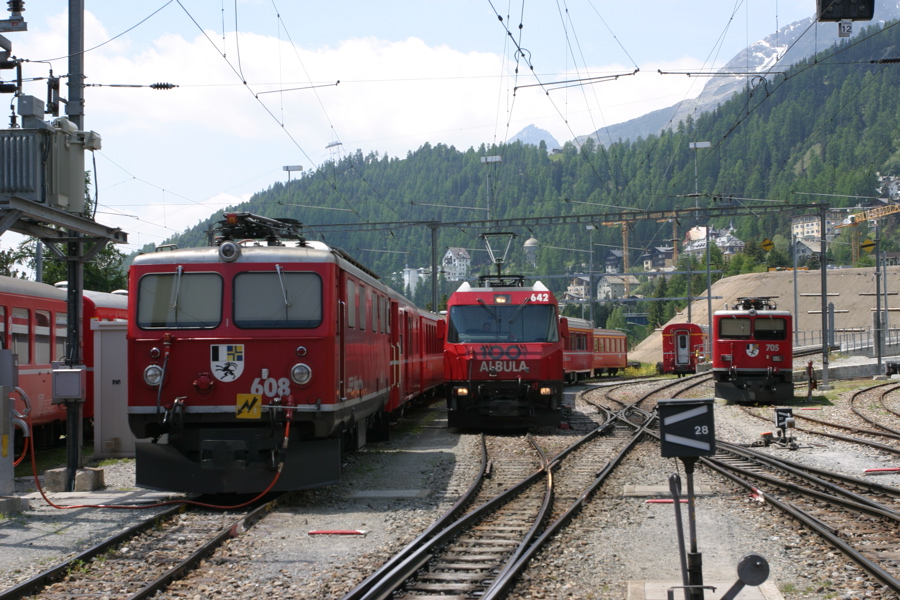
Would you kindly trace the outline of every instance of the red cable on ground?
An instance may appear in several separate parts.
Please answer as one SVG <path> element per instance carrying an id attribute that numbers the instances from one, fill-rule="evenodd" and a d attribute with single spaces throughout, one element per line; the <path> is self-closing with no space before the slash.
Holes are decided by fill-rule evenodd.
<path id="1" fill-rule="evenodd" d="M 31 436 L 24 436 L 23 439 L 24 441 L 22 454 L 18 458 L 13 461 L 13 467 L 17 467 L 25 458 L 29 452 L 29 447 L 31 444 Z"/>
<path id="2" fill-rule="evenodd" d="M 138 510 L 181 504 L 214 509 L 233 509 L 242 508 L 255 502 L 267 494 L 274 487 L 280 476 L 284 462 L 279 463 L 275 476 L 267 488 L 255 497 L 248 501 L 240 504 L 228 506 L 217 505 L 188 500 L 171 500 L 152 504 L 137 506 L 102 504 L 57 505 L 48 498 L 40 483 L 37 471 L 34 445 L 30 443 L 30 451 L 34 481 L 37 488 L 45 502 L 52 507 L 58 509 L 96 508 Z M 285 424 L 284 446 L 286 449 L 290 428 L 290 419 Z M 30 413 L 28 417 L 30 427 L 32 426 Z"/>

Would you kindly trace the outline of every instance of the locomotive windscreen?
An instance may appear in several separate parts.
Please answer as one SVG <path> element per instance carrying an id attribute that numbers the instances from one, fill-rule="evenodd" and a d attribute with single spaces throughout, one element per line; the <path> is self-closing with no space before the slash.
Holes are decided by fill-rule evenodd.
<path id="1" fill-rule="evenodd" d="M 160 328 L 181 329 L 214 328 L 219 324 L 221 318 L 222 294 L 222 278 L 217 273 L 185 273 L 180 271 L 175 273 L 147 274 L 140 279 L 137 302 L 137 325 L 145 329 Z"/>
<path id="2" fill-rule="evenodd" d="M 760 340 L 783 340 L 787 338 L 787 323 L 785 319 L 779 318 L 757 318 L 755 322 L 755 330 L 756 338 Z"/>
<path id="3" fill-rule="evenodd" d="M 316 328 L 322 323 L 322 285 L 320 277 L 314 273 L 280 272 L 246 272 L 236 276 L 234 282 L 234 322 L 236 326 L 244 328 Z"/>
<path id="4" fill-rule="evenodd" d="M 451 306 L 449 314 L 448 342 L 454 343 L 531 342 L 558 342 L 558 332 L 556 312 L 554 305 L 532 305 L 526 304 L 521 306 L 505 305 L 463 305 Z"/>
<path id="5" fill-rule="evenodd" d="M 751 335 L 751 331 L 752 321 L 748 318 L 735 317 L 733 318 L 724 318 L 719 321 L 719 337 L 729 339 L 749 339 Z"/>

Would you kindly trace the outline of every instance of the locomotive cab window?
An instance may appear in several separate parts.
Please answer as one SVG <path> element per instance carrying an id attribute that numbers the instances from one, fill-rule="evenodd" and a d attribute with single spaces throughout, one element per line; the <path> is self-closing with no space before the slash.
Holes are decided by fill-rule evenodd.
<path id="1" fill-rule="evenodd" d="M 214 328 L 220 323 L 223 285 L 221 277 L 215 273 L 178 272 L 172 273 L 157 273 L 144 275 L 139 282 L 137 305 L 137 325 L 143 329 L 166 328 L 173 329 L 193 329 Z"/>
<path id="2" fill-rule="evenodd" d="M 248 272 L 237 275 L 234 280 L 234 324 L 242 328 L 316 328 L 322 323 L 322 283 L 318 274 L 305 272 L 279 272 Z"/>
<path id="3" fill-rule="evenodd" d="M 757 318 L 755 322 L 755 335 L 758 340 L 782 340 L 787 339 L 787 324 L 785 319 L 779 318 Z"/>
<path id="4" fill-rule="evenodd" d="M 722 318 L 719 322 L 719 337 L 725 339 L 750 339 L 752 330 L 752 321 L 748 318 L 733 317 L 735 318 Z"/>

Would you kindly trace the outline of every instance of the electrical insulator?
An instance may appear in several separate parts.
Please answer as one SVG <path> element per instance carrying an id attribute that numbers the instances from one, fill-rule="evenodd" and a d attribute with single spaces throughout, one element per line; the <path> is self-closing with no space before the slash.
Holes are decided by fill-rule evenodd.
<path id="1" fill-rule="evenodd" d="M 150 85 L 149 87 L 153 89 L 172 89 L 178 86 L 174 85 L 176 84 L 169 83 L 165 83 L 161 82 L 159 83 L 155 83 Z"/>

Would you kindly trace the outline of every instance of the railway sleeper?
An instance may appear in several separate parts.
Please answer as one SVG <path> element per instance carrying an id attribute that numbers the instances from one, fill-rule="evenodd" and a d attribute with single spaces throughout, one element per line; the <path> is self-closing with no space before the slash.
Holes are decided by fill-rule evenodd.
<path id="1" fill-rule="evenodd" d="M 414 591 L 450 592 L 471 593 L 483 588 L 483 586 L 463 582 L 457 584 L 451 583 L 441 584 L 437 583 L 433 584 L 419 583 L 405 587 L 407 590 Z"/>

